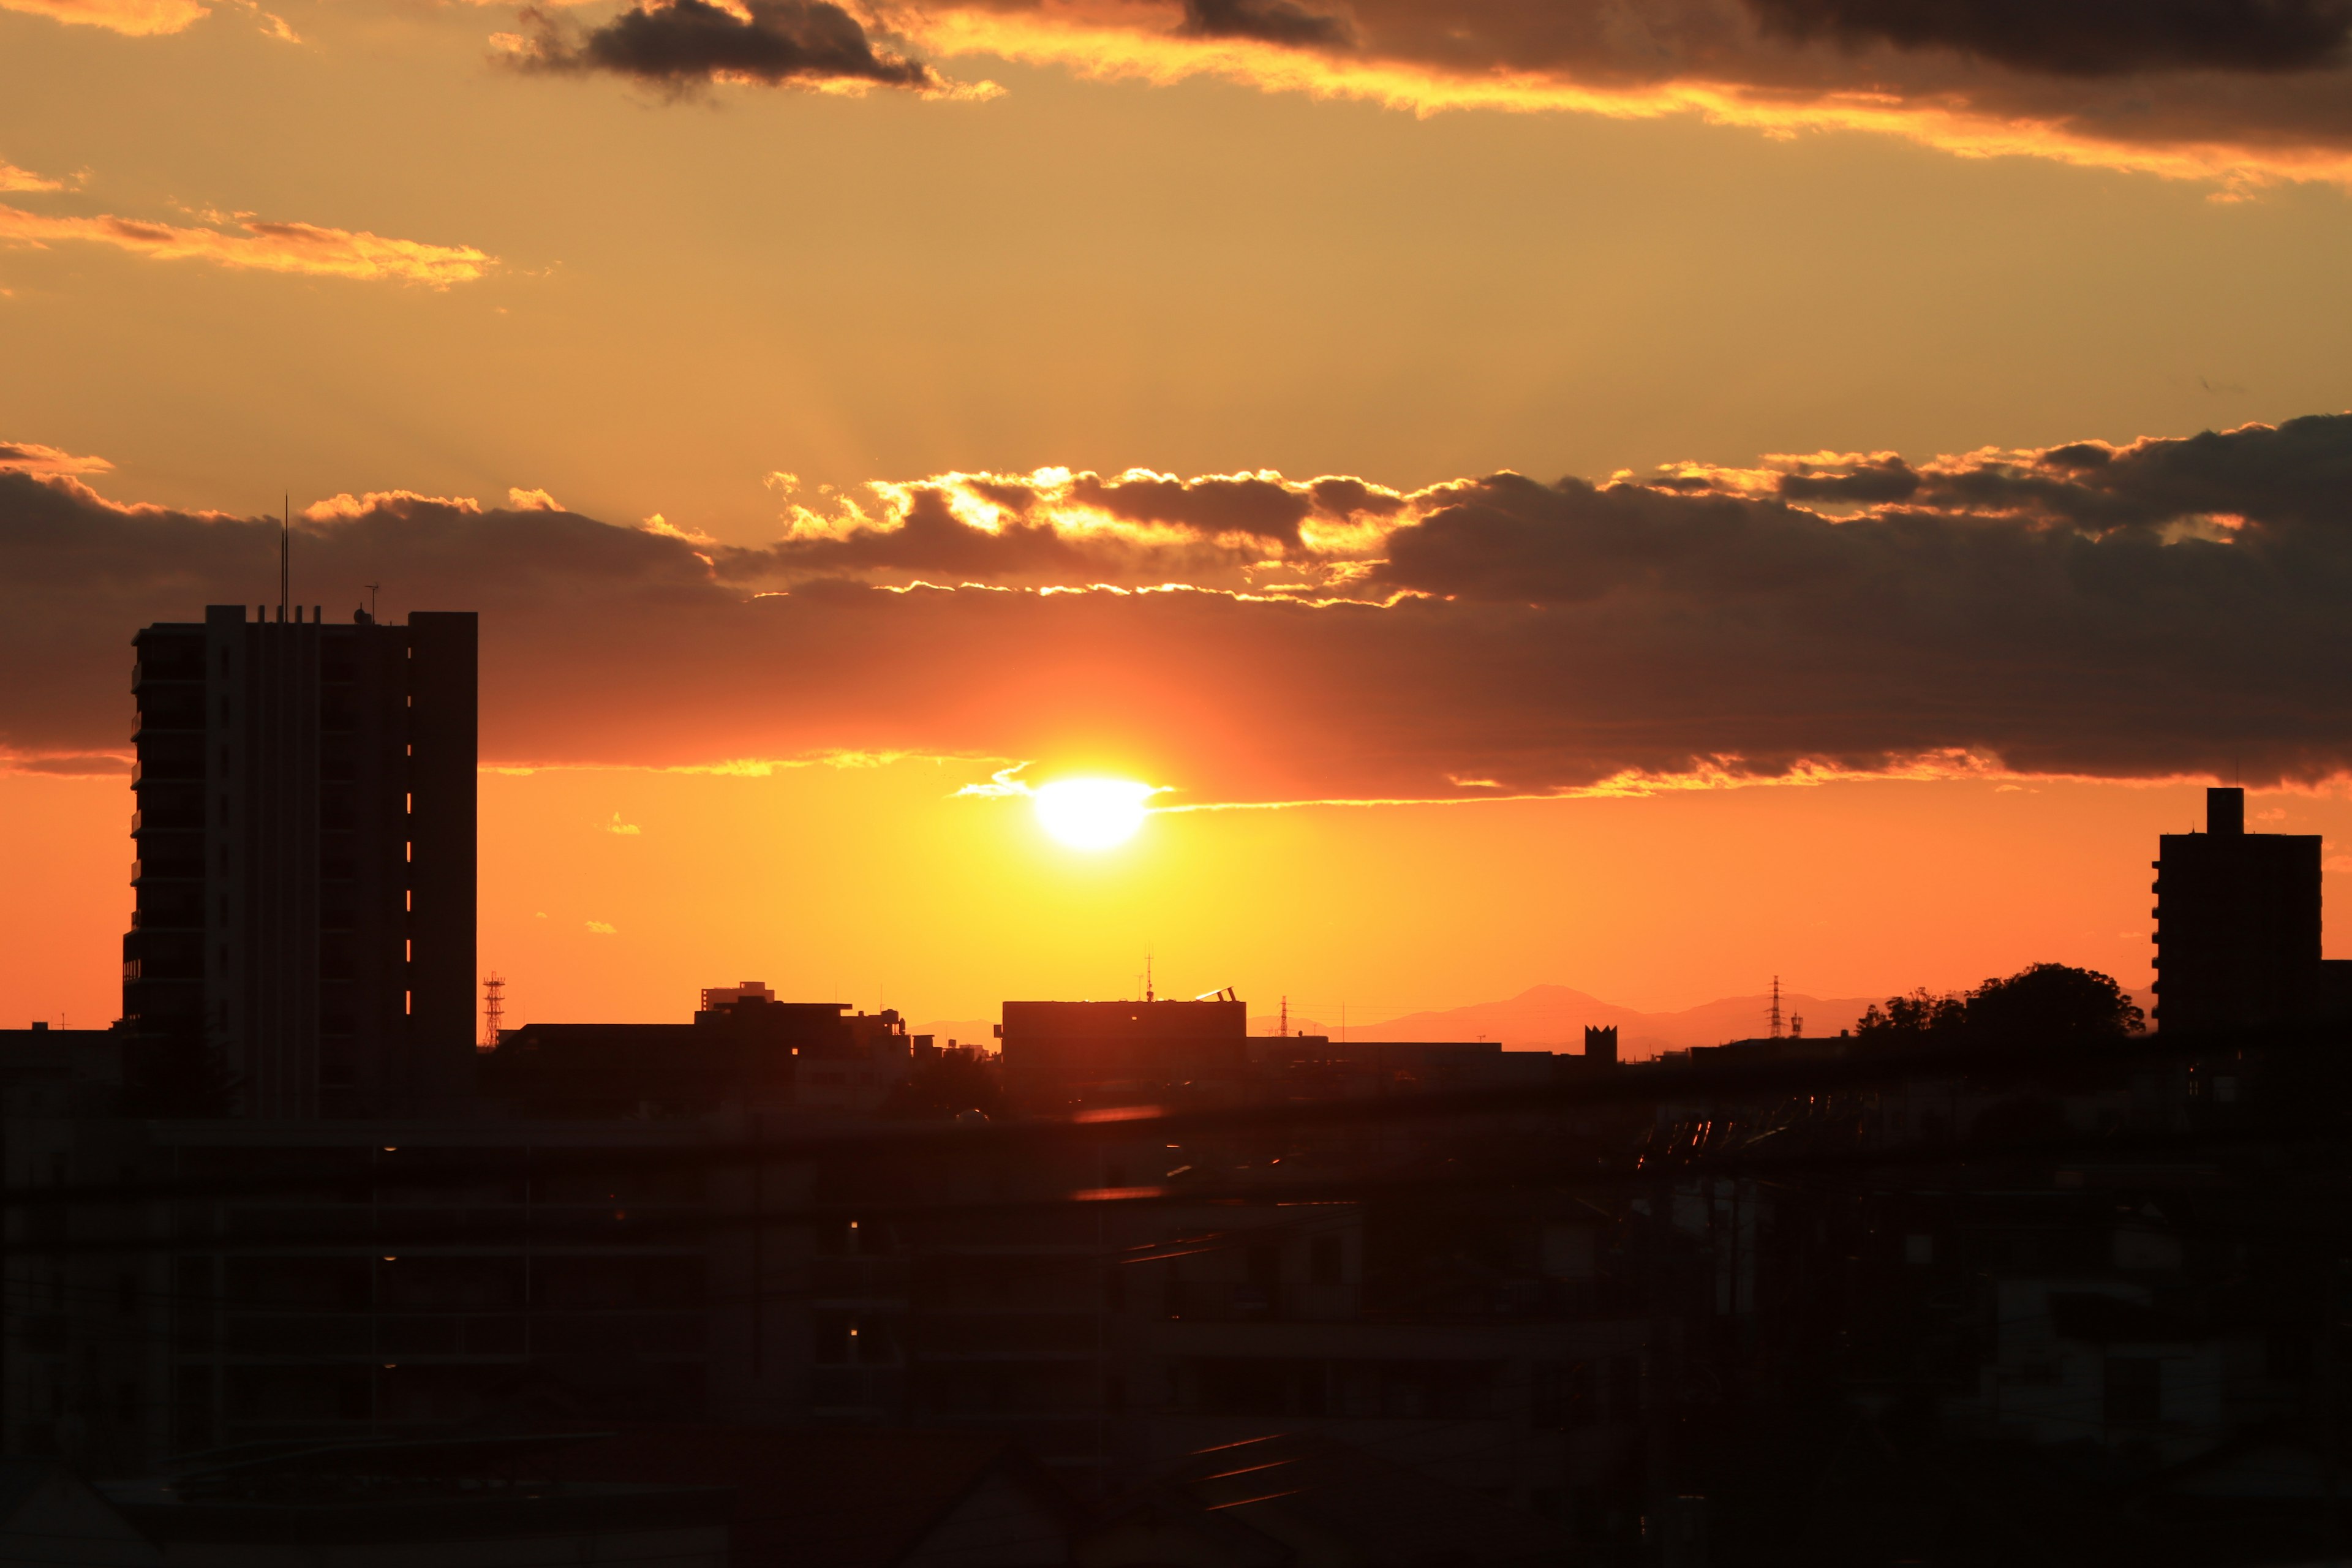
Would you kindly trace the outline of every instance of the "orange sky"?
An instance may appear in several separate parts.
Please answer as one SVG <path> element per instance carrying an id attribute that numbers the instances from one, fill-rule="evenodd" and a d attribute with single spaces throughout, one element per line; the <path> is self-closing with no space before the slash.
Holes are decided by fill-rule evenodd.
<path id="1" fill-rule="evenodd" d="M 1958 984 L 2049 957 L 2147 981 L 2145 863 L 2208 778 L 2243 775 L 2280 826 L 2342 838 L 2352 639 L 2352 81 L 2337 17 L 2251 6 L 2230 36 L 2174 31 L 2174 7 L 2101 8 L 2083 28 L 2013 27 L 2014 6 L 1939 5 L 1898 37 L 1875 8 L 1793 0 L 600 0 L 534 10 L 483 0 L 0 0 L 0 1015 L 110 1018 L 125 894 L 128 637 L 140 624 L 270 596 L 279 497 L 298 510 L 298 595 L 341 616 L 376 582 L 386 608 L 483 612 L 485 760 L 484 786 L 483 962 L 509 974 L 519 1016 L 662 1018 L 721 979 L 965 1019 L 1012 995 L 1117 994 L 1152 950 L 1171 984 L 1376 1017 L 1564 984 L 1654 1009 L 1787 982 L 1820 995 Z M 1042 841 L 1018 799 L 955 795 L 1014 763 L 1029 780 L 1106 768 L 1167 788 L 1163 805 L 1282 807 L 1159 815 L 1129 848 L 1082 858 Z M 1798 773 L 1838 783 L 1658 791 Z"/>
<path id="2" fill-rule="evenodd" d="M 1234 985 L 1261 1012 L 1286 994 L 1295 1012 L 1359 1023 L 1560 984 L 1654 1012 L 1783 984 L 1817 995 L 1876 995 L 1921 984 L 1955 988 L 2044 959 L 2101 967 L 2136 989 L 2148 981 L 2148 869 L 2157 835 L 2198 822 L 2202 794 L 2188 786 L 1885 782 L 1461 806 L 1342 807 L 1159 815 L 1123 849 L 1087 855 L 1051 844 L 1021 800 L 955 798 L 984 768 L 910 760 L 877 768 L 805 767 L 748 778 L 627 769 L 484 775 L 482 962 L 509 978 L 509 1020 L 682 1019 L 700 986 L 759 977 L 789 995 L 902 1008 L 917 1020 L 992 1019 L 1002 999 L 1130 995 L 1148 950 L 1167 994 Z M 0 840 L 0 881 L 56 890 L 40 907 L 13 904 L 1 932 L 0 1016 L 103 1023 L 117 1003 L 112 956 L 127 909 L 129 792 L 120 781 L 0 776 L 0 809 L 43 830 Z M 2255 795 L 2251 826 L 2329 835 L 2330 956 L 2351 956 L 2352 804 L 2340 794 Z"/>

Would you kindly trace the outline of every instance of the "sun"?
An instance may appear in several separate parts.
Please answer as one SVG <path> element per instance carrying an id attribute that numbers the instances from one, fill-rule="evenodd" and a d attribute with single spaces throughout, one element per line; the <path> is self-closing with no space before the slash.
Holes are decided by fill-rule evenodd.
<path id="1" fill-rule="evenodd" d="M 1103 778 L 1074 778 L 1045 784 L 1032 791 L 1033 805 L 1039 824 L 1051 837 L 1070 847 L 1096 851 L 1115 847 L 1131 837 L 1144 822 L 1152 786 L 1129 781 Z"/>

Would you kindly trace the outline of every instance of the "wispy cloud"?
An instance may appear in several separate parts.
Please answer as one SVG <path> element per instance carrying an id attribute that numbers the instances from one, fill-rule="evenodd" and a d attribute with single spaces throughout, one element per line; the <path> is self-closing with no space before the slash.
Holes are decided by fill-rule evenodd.
<path id="1" fill-rule="evenodd" d="M 104 215 L 85 216 L 40 214 L 0 204 L 0 241 L 38 247 L 61 241 L 100 244 L 159 260 L 197 260 L 226 268 L 366 280 L 395 280 L 438 289 L 478 279 L 497 264 L 496 258 L 473 247 L 439 245 L 306 223 L 266 221 L 248 214 L 226 215 L 216 221 L 231 226 L 188 226 Z"/>
<path id="2" fill-rule="evenodd" d="M 0 192 L 50 192 L 65 189 L 65 182 L 47 177 L 15 165 L 0 158 Z"/>
<path id="3" fill-rule="evenodd" d="M 0 0 L 0 8 L 45 16 L 64 24 L 97 26 L 129 36 L 152 36 L 180 32 L 209 14 L 209 7 L 194 0 Z"/>
<path id="4" fill-rule="evenodd" d="M 0 441 L 0 471 L 47 476 L 100 474 L 111 470 L 113 465 L 102 457 L 72 455 L 59 448 L 37 443 Z"/>

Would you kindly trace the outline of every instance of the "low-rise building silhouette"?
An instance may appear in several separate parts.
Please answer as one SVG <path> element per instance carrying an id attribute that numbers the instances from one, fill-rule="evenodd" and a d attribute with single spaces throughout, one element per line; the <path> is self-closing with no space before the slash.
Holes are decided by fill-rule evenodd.
<path id="1" fill-rule="evenodd" d="M 1103 1098 L 1117 1100 L 1173 1085 L 1189 1085 L 1204 1093 L 1248 1078 L 1249 1048 L 1245 1004 L 1220 996 L 1214 1000 L 1082 1002 L 1005 1002 L 1003 1006 L 1003 1058 L 1007 1095 L 1024 1110 L 1045 1110 Z"/>

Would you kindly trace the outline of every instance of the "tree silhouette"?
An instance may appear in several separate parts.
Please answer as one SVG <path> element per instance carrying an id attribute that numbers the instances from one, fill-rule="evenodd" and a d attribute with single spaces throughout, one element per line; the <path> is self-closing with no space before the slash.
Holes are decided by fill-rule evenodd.
<path id="1" fill-rule="evenodd" d="M 2144 1031 L 2145 1016 L 2113 978 L 2103 973 L 2052 963 L 2039 963 L 2004 979 L 1990 979 L 1967 997 L 1967 1024 L 1971 1034 L 2008 1041 L 2050 1042 L 2054 1044 L 2109 1042 Z"/>
<path id="2" fill-rule="evenodd" d="M 1870 1006 L 1855 1025 L 1855 1035 L 1873 1047 L 1914 1047 L 1928 1045 L 2045 1043 L 2062 1045 L 2119 1040 L 2145 1029 L 2144 1015 L 2113 978 L 2102 973 L 2053 963 L 2036 963 L 2005 978 L 1990 978 L 1973 991 L 1939 995 L 1924 989 Z"/>

